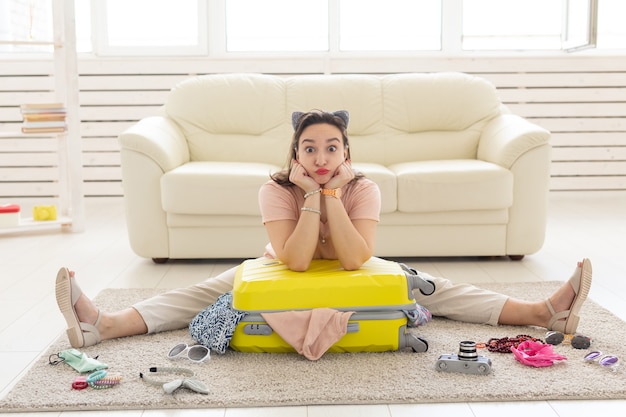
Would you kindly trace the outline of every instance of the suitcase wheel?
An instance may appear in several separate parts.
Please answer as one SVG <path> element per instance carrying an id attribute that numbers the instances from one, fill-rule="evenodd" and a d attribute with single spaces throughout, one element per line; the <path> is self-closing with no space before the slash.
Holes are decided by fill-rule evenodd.
<path id="1" fill-rule="evenodd" d="M 409 292 L 411 292 L 415 289 L 419 289 L 422 294 L 426 296 L 432 295 L 435 291 L 435 286 L 434 281 L 423 278 L 417 270 L 403 263 L 399 263 L 406 276 L 409 288 Z"/>
<path id="2" fill-rule="evenodd" d="M 407 333 L 405 334 L 404 343 L 404 347 L 410 347 L 413 351 L 417 353 L 426 352 L 429 346 L 427 341 L 412 334 Z"/>
<path id="3" fill-rule="evenodd" d="M 424 288 L 420 288 L 420 291 L 423 295 L 428 296 L 432 295 L 435 291 L 436 287 L 434 282 L 431 280 L 425 280 L 429 285 L 430 283 L 430 288 L 427 288 L 425 285 Z"/>

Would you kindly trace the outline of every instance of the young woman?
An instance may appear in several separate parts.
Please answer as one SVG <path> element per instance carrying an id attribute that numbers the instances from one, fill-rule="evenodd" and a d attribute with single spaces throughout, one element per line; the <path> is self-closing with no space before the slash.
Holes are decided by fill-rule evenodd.
<path id="1" fill-rule="evenodd" d="M 349 117 L 346 111 L 333 112 L 312 111 L 306 113 L 294 112 L 292 119 L 295 131 L 289 151 L 288 169 L 275 174 L 260 190 L 259 199 L 263 220 L 270 242 L 266 248 L 265 257 L 278 258 L 292 270 L 306 271 L 312 259 L 337 259 L 346 270 L 356 270 L 373 255 L 380 208 L 380 193 L 376 184 L 352 170 L 347 132 Z M 67 322 L 70 344 L 76 348 L 93 345 L 107 339 L 184 328 L 202 310 L 216 301 L 219 296 L 232 290 L 236 267 L 194 286 L 169 291 L 117 312 L 101 312 L 81 291 L 71 271 L 61 267 L 56 279 L 56 296 L 59 307 Z M 474 323 L 518 325 L 533 325 L 570 334 L 575 332 L 579 321 L 579 312 L 588 294 L 592 279 L 591 262 L 585 259 L 579 263 L 570 279 L 545 300 L 530 302 L 515 299 L 468 284 L 456 284 L 444 278 L 424 274 L 436 284 L 436 292 L 427 297 L 415 290 L 416 301 L 434 315 Z"/>

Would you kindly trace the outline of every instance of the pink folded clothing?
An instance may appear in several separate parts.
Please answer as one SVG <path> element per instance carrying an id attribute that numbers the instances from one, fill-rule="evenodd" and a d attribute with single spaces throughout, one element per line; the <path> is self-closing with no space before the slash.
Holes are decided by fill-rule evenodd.
<path id="1" fill-rule="evenodd" d="M 342 312 L 328 308 L 319 308 L 305 311 L 292 311 L 261 314 L 270 327 L 288 343 L 300 354 L 311 360 L 317 360 L 334 344 L 346 334 L 348 321 L 354 312 Z"/>
<path id="2" fill-rule="evenodd" d="M 553 365 L 555 361 L 562 361 L 567 360 L 567 358 L 557 353 L 553 352 L 553 345 L 545 344 L 528 340 L 519 344 L 517 348 L 511 346 L 511 351 L 519 362 L 527 366 L 540 367 L 545 367 Z"/>

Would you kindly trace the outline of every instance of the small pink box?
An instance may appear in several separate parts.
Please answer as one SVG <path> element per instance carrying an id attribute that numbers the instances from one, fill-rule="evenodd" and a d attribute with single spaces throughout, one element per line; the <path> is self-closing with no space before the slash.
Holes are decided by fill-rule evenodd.
<path id="1" fill-rule="evenodd" d="M 5 204 L 0 206 L 0 228 L 14 227 L 19 225 L 20 217 L 20 206 L 16 204 Z"/>

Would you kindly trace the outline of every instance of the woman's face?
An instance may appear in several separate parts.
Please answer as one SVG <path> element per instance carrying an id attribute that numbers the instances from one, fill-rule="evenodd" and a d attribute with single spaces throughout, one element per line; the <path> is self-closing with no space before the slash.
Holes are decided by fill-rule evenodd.
<path id="1" fill-rule="evenodd" d="M 319 184 L 326 184 L 333 176 L 338 168 L 345 160 L 347 155 L 347 151 L 344 146 L 340 129 L 333 125 L 322 123 L 308 126 L 303 130 L 299 139 L 298 148 L 296 155 L 297 160 L 311 177 Z"/>

